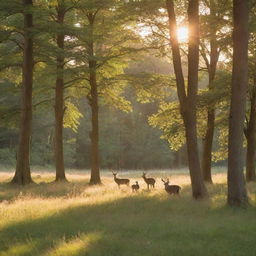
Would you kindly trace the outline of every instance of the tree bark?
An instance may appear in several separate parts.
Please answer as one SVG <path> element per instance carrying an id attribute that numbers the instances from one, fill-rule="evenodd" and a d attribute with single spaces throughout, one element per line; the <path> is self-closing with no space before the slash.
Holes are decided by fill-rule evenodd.
<path id="1" fill-rule="evenodd" d="M 203 173 L 203 177 L 205 182 L 212 183 L 211 167 L 212 159 L 212 149 L 214 132 L 215 120 L 215 106 L 210 106 L 208 107 L 207 116 L 207 125 L 206 134 L 203 143 L 202 169 Z M 216 37 L 216 30 L 212 28 L 211 32 L 210 49 L 210 61 L 208 69 L 209 77 L 209 90 L 211 91 L 213 88 L 213 84 L 215 77 L 217 64 L 218 62 L 219 55 Z M 211 8 L 211 15 L 216 15 L 214 11 Z"/>
<path id="2" fill-rule="evenodd" d="M 202 165 L 203 177 L 204 181 L 209 183 L 212 184 L 211 164 L 212 160 L 212 150 L 214 131 L 215 113 L 214 109 L 209 109 L 207 112 L 207 123 L 206 134 L 203 142 L 203 146 Z"/>
<path id="3" fill-rule="evenodd" d="M 189 39 L 188 62 L 188 83 L 187 96 L 186 93 L 184 78 L 182 68 L 179 44 L 177 38 L 177 27 L 173 0 L 166 0 L 167 12 L 168 10 L 169 23 L 170 43 L 172 50 L 173 62 L 178 96 L 180 104 L 180 110 L 184 122 L 187 146 L 188 161 L 190 174 L 192 187 L 192 194 L 195 199 L 203 198 L 207 196 L 207 191 L 203 181 L 203 178 L 200 166 L 197 138 L 196 115 L 196 104 L 198 85 L 198 74 L 199 52 L 199 17 L 198 12 L 199 4 L 197 0 L 189 1 L 188 11 L 189 29 Z"/>
<path id="4" fill-rule="evenodd" d="M 24 12 L 24 39 L 23 62 L 22 72 L 21 103 L 21 109 L 20 128 L 18 149 L 17 156 L 16 170 L 12 183 L 23 185 L 31 183 L 32 181 L 30 169 L 30 146 L 32 126 L 32 100 L 33 78 L 33 39 L 31 34 L 31 30 L 33 26 L 33 16 L 31 12 L 31 7 L 33 4 L 33 0 L 23 0 Z"/>
<path id="5" fill-rule="evenodd" d="M 252 90 L 250 102 L 251 102 L 250 113 L 250 115 L 248 125 L 246 132 L 247 145 L 246 164 L 246 180 L 247 182 L 254 181 L 256 180 L 255 169 L 255 146 L 256 140 L 255 135 L 256 129 L 255 131 L 256 125 L 256 75 L 254 78 L 254 82 Z"/>
<path id="6" fill-rule="evenodd" d="M 60 51 L 57 57 L 57 74 L 55 90 L 55 146 L 55 156 L 56 176 L 55 181 L 67 181 L 65 174 L 64 160 L 63 149 L 63 119 L 65 110 L 64 101 L 64 75 L 63 77 L 64 69 L 64 58 L 63 54 L 64 48 L 64 34 L 61 32 L 57 32 L 57 45 Z M 59 5 L 57 8 L 57 21 L 58 25 L 63 26 L 64 20 L 65 11 L 63 6 Z"/>
<path id="7" fill-rule="evenodd" d="M 227 201 L 230 206 L 239 206 L 237 207 L 245 206 L 248 202 L 247 194 L 243 170 L 243 135 L 245 112 L 246 97 L 248 81 L 248 0 L 233 0 L 233 17 L 234 21 L 233 42 L 233 59 L 231 99 L 229 122 L 228 164 L 228 196 Z"/>
<path id="8" fill-rule="evenodd" d="M 98 104 L 98 89 L 96 75 L 97 62 L 96 62 L 94 54 L 94 36 L 93 32 L 94 26 L 95 13 L 89 13 L 87 17 L 90 25 L 90 29 L 88 46 L 89 64 L 89 75 L 90 91 L 90 95 L 88 96 L 89 102 L 91 109 L 91 121 L 92 129 L 90 134 L 91 144 L 91 150 L 90 154 L 91 162 L 91 175 L 89 184 L 92 185 L 101 184 L 99 165 L 99 128 L 98 113 L 99 109 Z"/>
<path id="9" fill-rule="evenodd" d="M 98 113 L 98 94 L 96 77 L 96 73 L 95 71 L 96 65 L 95 61 L 90 61 L 89 65 L 90 73 L 90 79 L 91 93 L 90 98 L 91 114 L 91 118 L 92 130 L 90 134 L 91 144 L 91 173 L 90 184 L 92 185 L 99 184 L 101 183 L 99 167 L 99 134 Z"/>

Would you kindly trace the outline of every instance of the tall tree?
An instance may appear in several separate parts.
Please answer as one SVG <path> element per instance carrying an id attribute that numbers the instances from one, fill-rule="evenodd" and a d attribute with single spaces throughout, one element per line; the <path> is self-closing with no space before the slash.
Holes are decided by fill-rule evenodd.
<path id="1" fill-rule="evenodd" d="M 205 47 L 202 45 L 201 53 L 205 61 L 208 74 L 209 82 L 209 91 L 213 91 L 213 88 L 217 65 L 219 57 L 220 51 L 220 43 L 217 39 L 217 33 L 219 29 L 222 20 L 222 16 L 225 14 L 223 10 L 223 4 L 222 2 L 216 3 L 215 0 L 211 0 L 208 2 L 206 2 L 210 11 L 207 24 L 209 31 L 205 33 L 209 35 L 210 53 L 209 51 L 210 62 L 206 55 Z M 215 112 L 215 105 L 210 105 L 207 110 L 207 126 L 205 135 L 203 139 L 203 144 L 202 167 L 203 177 L 206 182 L 212 183 L 211 171 L 212 153 L 213 138 L 214 134 Z M 218 10 L 222 8 L 221 12 Z"/>
<path id="2" fill-rule="evenodd" d="M 93 41 L 94 36 L 94 32 L 93 28 L 95 19 L 97 12 L 89 12 L 87 16 L 89 23 L 89 36 L 90 40 L 88 44 L 88 52 L 89 62 L 88 60 L 89 68 L 89 75 L 90 93 L 89 102 L 91 109 L 91 119 L 92 129 L 90 134 L 91 144 L 91 175 L 90 184 L 95 184 L 100 183 L 99 164 L 99 124 L 98 115 L 99 111 L 98 98 L 98 90 L 96 72 L 96 67 L 97 63 L 95 59 L 95 45 Z"/>
<path id="3" fill-rule="evenodd" d="M 24 185 L 32 182 L 30 170 L 30 143 L 31 139 L 32 119 L 32 97 L 33 75 L 33 40 L 32 36 L 33 20 L 32 8 L 33 4 L 33 0 L 23 0 L 23 4 L 24 30 L 23 63 L 22 72 L 22 83 L 21 94 L 22 92 L 21 105 L 20 130 L 17 157 L 16 171 L 12 183 Z"/>
<path id="4" fill-rule="evenodd" d="M 189 33 L 188 58 L 188 86 L 186 92 L 185 82 L 183 72 L 178 39 L 177 38 L 177 27 L 173 0 L 166 0 L 167 12 L 168 10 L 169 23 L 170 43 L 172 50 L 173 62 L 176 79 L 176 83 L 179 101 L 180 103 L 180 110 L 184 123 L 187 147 L 188 161 L 191 180 L 193 198 L 198 199 L 203 198 L 207 195 L 207 191 L 203 181 L 203 178 L 200 166 L 197 138 L 196 113 L 196 105 L 198 86 L 198 76 L 199 54 L 199 2 L 196 0 L 189 0 L 188 11 Z"/>
<path id="5" fill-rule="evenodd" d="M 233 65 L 232 72 L 231 95 L 231 102 L 229 120 L 229 131 L 228 154 L 228 196 L 227 201 L 230 206 L 236 206 L 240 207 L 246 205 L 248 201 L 243 169 L 243 134 L 245 114 L 246 95 L 248 80 L 248 0 L 233 0 L 233 21 L 234 25 L 233 38 Z"/>
<path id="6" fill-rule="evenodd" d="M 63 0 L 57 0 L 56 13 L 57 11 L 56 17 L 56 21 L 59 26 L 57 32 L 56 40 L 59 51 L 57 58 L 57 75 L 55 89 L 55 138 L 54 143 L 55 155 L 56 177 L 56 181 L 66 181 L 64 162 L 63 147 L 63 121 L 65 109 L 64 102 L 64 64 L 65 66 L 64 59 L 64 50 L 65 36 L 63 27 L 65 15 L 67 11 L 67 8 Z"/>
<path id="7" fill-rule="evenodd" d="M 131 45 L 135 39 L 133 30 L 128 26 L 125 14 L 122 7 L 125 3 L 114 0 L 108 0 L 103 2 L 99 1 L 94 1 L 82 2 L 78 9 L 79 16 L 78 21 L 83 32 L 79 36 L 79 40 L 83 51 L 80 58 L 76 60 L 81 69 L 81 75 L 85 80 L 81 88 L 84 88 L 85 95 L 91 111 L 91 130 L 90 134 L 91 146 L 90 155 L 91 153 L 91 173 L 90 184 L 101 184 L 100 173 L 99 134 L 99 98 L 102 97 L 102 103 L 112 104 L 116 107 L 130 112 L 130 104 L 121 96 L 124 86 L 123 79 L 119 80 L 117 77 L 123 73 L 126 62 L 124 61 L 134 49 Z"/>
<path id="8" fill-rule="evenodd" d="M 37 51 L 39 62 L 44 62 L 40 71 L 38 67 L 36 74 L 38 74 L 36 83 L 42 79 L 43 79 L 44 88 L 38 97 L 41 96 L 41 102 L 54 102 L 54 114 L 55 119 L 54 126 L 54 137 L 53 141 L 54 151 L 54 159 L 56 170 L 56 174 L 55 181 L 67 181 L 65 174 L 64 156 L 63 139 L 64 127 L 75 128 L 79 115 L 77 117 L 77 110 L 71 102 L 69 91 L 76 81 L 75 72 L 75 65 L 69 65 L 69 63 L 75 59 L 74 54 L 75 54 L 74 49 L 76 43 L 75 39 L 75 35 L 78 29 L 75 27 L 74 8 L 77 2 L 78 1 L 62 0 L 52 1 L 41 1 L 40 6 L 41 20 L 39 24 L 41 39 L 36 41 Z M 53 95 L 52 84 L 53 80 L 55 80 L 54 94 Z M 74 112 L 71 118 L 71 112 Z"/>

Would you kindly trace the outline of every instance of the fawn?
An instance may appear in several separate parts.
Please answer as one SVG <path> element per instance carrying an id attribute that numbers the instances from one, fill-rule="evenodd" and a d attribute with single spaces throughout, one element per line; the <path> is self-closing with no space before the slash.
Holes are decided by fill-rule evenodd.
<path id="1" fill-rule="evenodd" d="M 113 176 L 114 176 L 114 180 L 117 184 L 120 189 L 120 185 L 125 185 L 129 186 L 130 180 L 128 179 L 124 179 L 118 178 L 116 177 L 117 173 L 116 171 L 116 173 L 112 172 Z"/>
<path id="2" fill-rule="evenodd" d="M 161 180 L 163 181 L 165 188 L 165 190 L 168 194 L 173 195 L 171 194 L 178 195 L 179 195 L 179 191 L 181 190 L 181 187 L 177 185 L 169 185 L 169 179 L 166 180 L 168 181 L 164 181 L 162 178 Z"/>
<path id="3" fill-rule="evenodd" d="M 136 181 L 135 184 L 132 185 L 132 192 L 137 192 L 138 191 L 140 187 L 139 186 L 138 181 Z"/>
<path id="4" fill-rule="evenodd" d="M 149 186 L 153 187 L 154 189 L 155 185 L 155 181 L 156 182 L 154 178 L 148 178 L 147 179 L 146 174 L 147 173 L 143 172 L 142 177 L 146 183 L 147 185 L 148 190 L 149 190 Z"/>

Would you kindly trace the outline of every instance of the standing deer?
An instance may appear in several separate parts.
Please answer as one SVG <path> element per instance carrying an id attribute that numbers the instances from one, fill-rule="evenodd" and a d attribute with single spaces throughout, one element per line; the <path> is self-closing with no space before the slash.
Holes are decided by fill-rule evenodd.
<path id="1" fill-rule="evenodd" d="M 116 171 L 116 173 L 112 172 L 113 176 L 114 176 L 114 180 L 117 184 L 120 189 L 120 185 L 125 185 L 129 186 L 130 180 L 128 179 L 124 179 L 118 178 L 116 177 L 117 173 Z"/>
<path id="2" fill-rule="evenodd" d="M 165 190 L 168 194 L 173 195 L 171 194 L 178 195 L 179 195 L 179 191 L 181 190 L 181 187 L 177 185 L 169 185 L 169 179 L 166 180 L 168 181 L 164 181 L 162 178 L 161 180 L 163 181 L 165 188 Z"/>
<path id="3" fill-rule="evenodd" d="M 155 181 L 156 182 L 154 178 L 148 178 L 147 179 L 146 174 L 147 173 L 143 172 L 142 177 L 146 183 L 147 185 L 148 190 L 149 190 L 149 186 L 153 187 L 154 189 L 155 185 Z"/>
<path id="4" fill-rule="evenodd" d="M 132 192 L 137 192 L 138 191 L 140 187 L 139 186 L 138 181 L 136 181 L 135 184 L 132 185 Z"/>

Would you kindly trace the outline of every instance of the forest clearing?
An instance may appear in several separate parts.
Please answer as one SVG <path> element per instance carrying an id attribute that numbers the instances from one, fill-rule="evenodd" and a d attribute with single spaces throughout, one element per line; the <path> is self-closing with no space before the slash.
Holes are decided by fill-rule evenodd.
<path id="1" fill-rule="evenodd" d="M 256 256 L 256 0 L 10 0 L 0 0 L 0 256 L 173 256 Z"/>
<path id="2" fill-rule="evenodd" d="M 74 170 L 66 172 L 70 183 L 44 183 L 40 185 L 32 184 L 21 190 L 19 186 L 13 187 L 6 183 L 1 183 L 0 188 L 0 227 L 1 231 L 0 242 L 0 256 L 42 255 L 75 256 L 81 255 L 100 256 L 138 255 L 142 256 L 193 255 L 233 256 L 240 255 L 254 256 L 256 252 L 255 243 L 256 217 L 255 198 L 256 186 L 253 182 L 248 185 L 252 206 L 246 210 L 229 208 L 225 203 L 226 185 L 226 175 L 222 169 L 214 169 L 213 179 L 215 184 L 208 186 L 210 198 L 195 203 L 191 196 L 191 192 L 189 176 L 185 172 L 165 171 L 149 171 L 148 173 L 156 178 L 156 188 L 148 191 L 145 183 L 141 177 L 142 171 L 120 172 L 119 176 L 131 178 L 132 183 L 137 179 L 141 188 L 138 193 L 133 193 L 130 187 L 123 186 L 120 190 L 114 182 L 111 172 L 105 170 L 102 174 L 103 186 L 88 186 L 89 174 Z M 164 187 L 161 181 L 162 177 L 170 177 L 171 184 L 179 184 L 182 188 L 180 196 L 170 196 L 164 191 Z M 54 172 L 34 171 L 33 177 L 36 183 L 54 181 Z M 1 172 L 1 182 L 5 182 L 11 178 L 11 172 Z"/>

